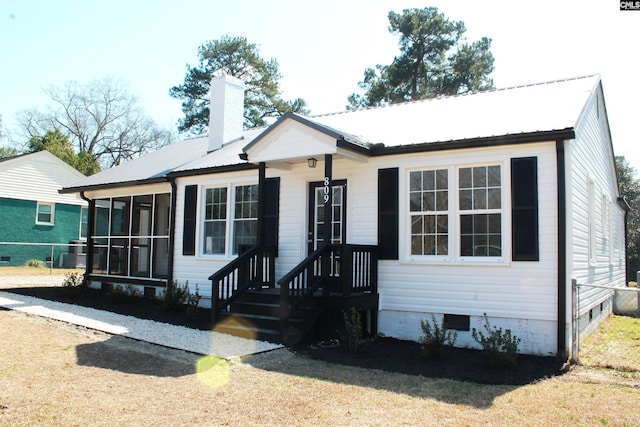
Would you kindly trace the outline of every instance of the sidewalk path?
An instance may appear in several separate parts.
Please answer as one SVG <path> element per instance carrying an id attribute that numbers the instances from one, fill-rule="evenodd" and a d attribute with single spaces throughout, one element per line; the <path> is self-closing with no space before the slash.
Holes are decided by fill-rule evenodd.
<path id="1" fill-rule="evenodd" d="M 122 315 L 100 310 L 0 291 L 0 307 L 58 320 L 111 334 L 123 336 L 151 343 L 201 354 L 211 354 L 222 358 L 229 359 L 276 349 L 283 346 L 264 341 L 252 340 L 211 331 L 204 331 Z"/>

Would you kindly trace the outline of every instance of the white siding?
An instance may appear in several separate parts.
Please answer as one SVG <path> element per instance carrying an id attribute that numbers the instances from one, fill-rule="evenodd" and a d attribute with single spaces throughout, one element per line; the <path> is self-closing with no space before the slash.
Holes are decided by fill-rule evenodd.
<path id="1" fill-rule="evenodd" d="M 419 319 L 429 319 L 431 313 L 469 315 L 472 327 L 479 325 L 485 312 L 492 325 L 510 329 L 519 337 L 537 336 L 535 340 L 523 340 L 522 351 L 540 354 L 553 354 L 556 350 L 557 288 L 557 235 L 556 160 L 554 143 L 550 143 L 447 152 L 408 156 L 402 159 L 384 159 L 402 164 L 400 172 L 401 217 L 400 250 L 402 258 L 398 261 L 381 261 L 379 269 L 380 297 L 380 333 L 415 340 L 421 336 Z M 406 175 L 403 171 L 410 167 L 461 165 L 500 161 L 504 169 L 503 196 L 508 202 L 510 194 L 509 175 L 511 157 L 538 156 L 538 179 L 540 262 L 514 262 L 510 260 L 510 203 L 504 203 L 503 214 L 508 225 L 502 232 L 506 236 L 502 264 L 473 265 L 457 262 L 430 264 L 410 261 L 408 255 L 407 192 Z M 473 345 L 470 332 L 458 332 L 459 345 Z M 380 167 L 393 166 L 386 163 Z"/>
<path id="2" fill-rule="evenodd" d="M 43 151 L 0 162 L 0 197 L 22 200 L 31 200 L 76 205 L 88 205 L 76 194 L 59 194 L 58 190 L 85 177 L 84 175 L 48 152 Z"/>
<path id="3" fill-rule="evenodd" d="M 579 283 L 619 286 L 625 286 L 624 221 L 624 210 L 617 204 L 618 193 L 613 155 L 605 115 L 601 92 L 598 90 L 593 93 L 576 127 L 576 140 L 572 142 L 567 158 L 569 181 L 567 198 L 569 215 L 568 230 L 571 247 L 569 278 L 576 278 Z M 609 297 L 610 292 L 599 290 L 582 292 L 581 314 Z M 593 181 L 593 191 L 592 210 L 595 229 L 595 253 L 593 259 L 589 259 L 589 181 Z M 606 212 L 602 197 L 609 201 L 609 220 L 612 225 L 606 225 Z"/>
<path id="4" fill-rule="evenodd" d="M 470 315 L 474 326 L 486 312 L 493 325 L 513 328 L 517 336 L 539 336 L 522 348 L 526 351 L 546 354 L 555 353 L 555 322 L 557 318 L 557 243 L 556 187 L 555 172 L 555 145 L 551 142 L 539 144 L 380 157 L 361 163 L 334 156 L 333 179 L 347 179 L 347 243 L 377 244 L 377 169 L 400 166 L 401 230 L 400 235 L 401 259 L 397 261 L 381 261 L 379 266 L 380 330 L 384 334 L 412 339 L 419 338 L 420 319 L 429 318 L 429 313 Z M 406 178 L 410 168 L 420 167 L 476 164 L 471 162 L 501 162 L 504 172 L 503 192 L 506 202 L 510 197 L 509 173 L 511 157 L 538 156 L 539 182 L 540 262 L 510 262 L 510 242 L 504 251 L 503 262 L 498 264 L 468 265 L 458 262 L 432 264 L 410 260 L 408 256 L 409 238 L 407 220 L 408 200 Z M 294 165 L 289 170 L 267 169 L 267 177 L 280 176 L 280 206 L 279 255 L 276 265 L 276 278 L 280 278 L 307 256 L 308 183 L 323 179 L 324 164 L 321 158 L 316 169 L 307 168 L 306 162 Z M 210 298 L 210 284 L 207 278 L 232 259 L 181 255 L 184 191 L 186 185 L 257 180 L 257 171 L 240 173 L 182 178 L 178 180 L 174 266 L 174 279 L 198 286 L 203 297 Z M 398 329 L 403 324 L 397 318 L 411 319 L 412 327 Z M 505 203 L 503 214 L 510 225 L 510 204 Z M 463 342 L 470 341 L 470 332 L 460 332 L 459 339 Z M 507 243 L 511 234 L 509 225 L 503 231 Z M 541 327 L 545 333 L 536 334 Z M 198 251 L 202 243 L 197 239 Z"/>

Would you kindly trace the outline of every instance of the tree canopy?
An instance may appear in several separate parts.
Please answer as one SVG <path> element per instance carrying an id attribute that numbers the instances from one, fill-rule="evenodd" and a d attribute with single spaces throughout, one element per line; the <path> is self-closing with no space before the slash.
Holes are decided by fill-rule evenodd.
<path id="1" fill-rule="evenodd" d="M 173 142 L 174 138 L 171 132 L 159 128 L 142 110 L 137 104 L 136 98 L 127 91 L 123 83 L 109 77 L 83 85 L 70 81 L 63 88 L 52 87 L 45 91 L 53 102 L 53 107 L 45 113 L 34 110 L 27 110 L 20 114 L 19 121 L 27 138 L 42 138 L 50 129 L 57 129 L 69 135 L 70 142 L 81 157 L 89 156 L 106 168 L 117 165 Z"/>
<path id="2" fill-rule="evenodd" d="M 84 152 L 76 153 L 71 144 L 69 137 L 56 128 L 55 130 L 49 130 L 41 137 L 34 136 L 29 140 L 27 152 L 31 153 L 46 150 L 86 175 L 91 175 L 100 171 L 100 166 L 97 161 L 92 158 L 88 153 Z"/>
<path id="3" fill-rule="evenodd" d="M 308 113 L 305 102 L 301 97 L 287 102 L 280 97 L 278 64 L 275 59 L 265 60 L 260 57 L 258 46 L 249 42 L 243 37 L 224 36 L 219 40 L 208 41 L 198 48 L 199 64 L 194 67 L 187 65 L 187 72 L 183 84 L 170 88 L 170 97 L 182 100 L 182 110 L 185 115 L 179 122 L 178 131 L 194 134 L 202 134 L 209 126 L 210 82 L 215 73 L 223 73 L 241 79 L 246 85 L 244 105 L 244 126 L 248 128 L 265 125 L 269 118 L 280 116 L 287 112 Z"/>
<path id="4" fill-rule="evenodd" d="M 391 104 L 399 102 L 429 98 L 441 95 L 452 95 L 489 89 L 493 88 L 493 81 L 489 76 L 494 69 L 494 58 L 490 51 L 491 39 L 485 37 L 471 43 L 467 42 L 465 37 L 466 27 L 462 21 L 451 21 L 435 7 L 427 7 L 423 9 L 406 9 L 401 13 L 390 12 L 388 16 L 390 33 L 400 36 L 399 42 L 400 54 L 388 65 L 376 65 L 365 70 L 363 80 L 357 84 L 365 93 L 349 95 L 347 108 L 352 109 Z"/>
<path id="5" fill-rule="evenodd" d="M 618 174 L 618 180 L 620 192 L 630 207 L 627 217 L 627 233 L 626 256 L 627 280 L 636 280 L 636 273 L 640 268 L 640 181 L 636 176 L 636 169 L 630 165 L 624 156 L 616 156 L 615 160 Z"/>

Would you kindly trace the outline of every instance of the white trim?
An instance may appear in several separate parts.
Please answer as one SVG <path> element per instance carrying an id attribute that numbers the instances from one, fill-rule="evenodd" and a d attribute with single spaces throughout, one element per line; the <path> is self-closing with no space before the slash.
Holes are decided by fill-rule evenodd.
<path id="1" fill-rule="evenodd" d="M 197 247 L 196 254 L 197 259 L 210 260 L 220 260 L 233 259 L 236 255 L 233 250 L 233 237 L 235 217 L 235 189 L 240 186 L 247 186 L 258 185 L 255 179 L 239 179 L 232 182 L 227 181 L 213 180 L 199 186 L 199 199 L 196 217 L 196 243 Z M 204 250 L 205 230 L 204 223 L 206 215 L 205 213 L 206 205 L 206 191 L 215 188 L 227 188 L 225 228 L 225 249 L 224 253 L 207 254 Z"/>
<path id="2" fill-rule="evenodd" d="M 47 202 L 37 201 L 36 208 L 36 213 L 35 222 L 37 225 L 41 225 L 54 226 L 55 224 L 55 202 Z M 39 221 L 40 209 L 41 206 L 49 206 L 51 210 L 50 211 L 50 221 Z"/>
<path id="3" fill-rule="evenodd" d="M 510 265 L 511 243 L 508 237 L 511 224 L 510 212 L 508 208 L 511 204 L 510 195 L 510 171 L 506 166 L 508 157 L 500 156 L 501 157 L 476 163 L 463 163 L 452 165 L 446 165 L 430 164 L 422 166 L 418 165 L 403 169 L 399 190 L 402 194 L 401 198 L 400 241 L 400 262 L 405 263 L 478 265 L 489 265 L 493 266 Z M 463 168 L 472 168 L 481 166 L 500 166 L 501 192 L 501 205 L 500 209 L 487 210 L 487 213 L 501 213 L 501 256 L 497 257 L 481 256 L 460 256 L 460 229 L 461 211 L 459 205 L 459 171 Z M 448 244 L 448 255 L 411 255 L 411 247 L 410 172 L 447 169 L 448 173 Z"/>
<path id="4" fill-rule="evenodd" d="M 587 193 L 588 201 L 588 261 L 590 266 L 594 266 L 597 264 L 596 245 L 596 225 L 595 202 L 595 184 L 592 178 L 588 178 L 588 195 Z"/>

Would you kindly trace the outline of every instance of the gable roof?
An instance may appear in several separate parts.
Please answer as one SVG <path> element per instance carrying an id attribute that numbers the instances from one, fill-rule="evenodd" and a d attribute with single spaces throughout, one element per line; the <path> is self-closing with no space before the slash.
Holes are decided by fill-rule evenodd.
<path id="1" fill-rule="evenodd" d="M 0 160 L 0 197 L 22 200 L 32 200 L 79 205 L 86 205 L 85 201 L 74 195 L 60 195 L 58 190 L 85 176 L 83 174 L 46 150 L 37 152 L 4 158 Z"/>
<path id="2" fill-rule="evenodd" d="M 224 145 L 219 149 L 207 154 L 208 138 L 204 137 L 184 140 L 79 181 L 64 189 L 68 192 L 141 183 L 164 182 L 171 177 L 252 168 L 260 159 L 252 158 L 251 153 L 268 151 L 281 136 L 292 129 L 287 123 L 294 124 L 295 131 L 300 132 L 301 127 L 312 131 L 334 145 L 334 152 L 354 152 L 358 155 L 376 155 L 391 154 L 400 150 L 429 150 L 437 147 L 458 148 L 487 144 L 540 141 L 575 138 L 574 130 L 589 97 L 600 83 L 598 74 L 575 78 L 456 96 L 442 97 L 372 108 L 308 117 L 287 113 L 267 128 L 255 128 L 243 132 L 243 138 Z M 273 153 L 268 158 L 272 160 L 280 154 Z M 295 156 L 283 150 L 283 155 Z"/>

